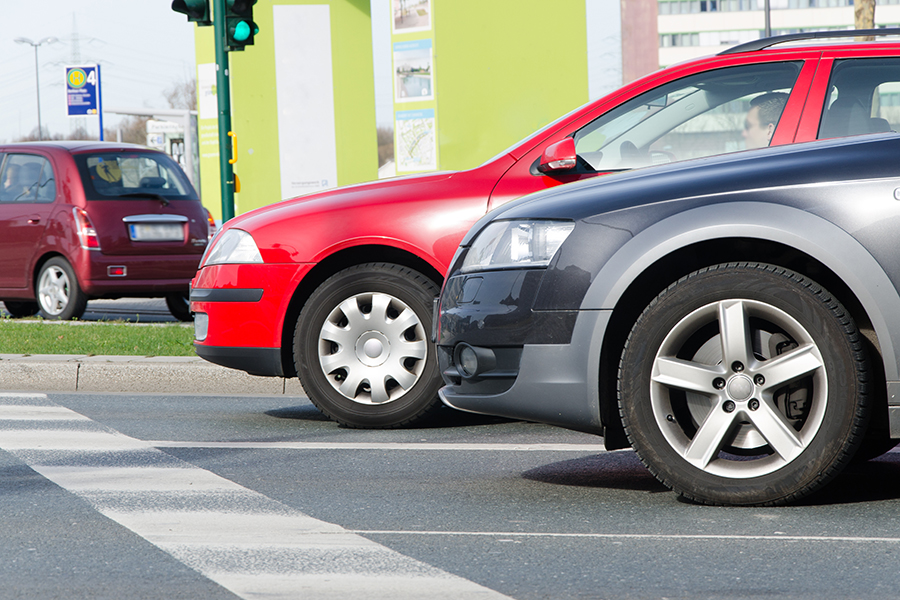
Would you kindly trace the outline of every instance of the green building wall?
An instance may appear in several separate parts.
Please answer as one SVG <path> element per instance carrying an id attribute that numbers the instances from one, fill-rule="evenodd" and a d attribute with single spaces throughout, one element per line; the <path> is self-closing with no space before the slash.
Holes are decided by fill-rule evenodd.
<path id="1" fill-rule="evenodd" d="M 424 109 L 434 114 L 437 170 L 473 168 L 530 133 L 588 100 L 588 78 L 585 0 L 430 0 L 431 26 L 428 31 L 394 32 L 390 41 L 432 39 L 434 99 L 393 104 L 396 112 Z M 345 185 L 377 179 L 377 150 L 370 0 L 258 0 L 253 15 L 260 29 L 254 44 L 242 52 L 230 52 L 232 99 L 232 128 L 238 136 L 238 161 L 234 166 L 242 187 L 236 197 L 236 215 L 284 199 L 280 168 L 279 111 L 277 97 L 274 7 L 293 5 L 328 5 L 330 13 L 337 185 Z M 206 205 L 220 218 L 217 123 L 199 112 L 201 186 Z M 214 63 L 213 27 L 198 27 L 195 34 L 198 71 Z M 204 94 L 201 76 L 198 94 Z"/>

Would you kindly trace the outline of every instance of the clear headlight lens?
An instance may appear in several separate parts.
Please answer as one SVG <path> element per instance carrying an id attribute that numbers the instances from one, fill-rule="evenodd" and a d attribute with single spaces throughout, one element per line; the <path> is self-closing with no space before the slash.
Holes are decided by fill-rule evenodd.
<path id="1" fill-rule="evenodd" d="M 492 223 L 481 231 L 471 245 L 462 266 L 461 271 L 466 272 L 480 270 L 525 267 L 545 267 L 574 228 L 574 223 L 557 221 L 502 221 Z"/>
<path id="2" fill-rule="evenodd" d="M 256 244 L 251 235 L 245 231 L 238 229 L 229 229 L 222 233 L 207 257 L 205 265 L 245 263 L 263 263 L 262 257 Z"/>

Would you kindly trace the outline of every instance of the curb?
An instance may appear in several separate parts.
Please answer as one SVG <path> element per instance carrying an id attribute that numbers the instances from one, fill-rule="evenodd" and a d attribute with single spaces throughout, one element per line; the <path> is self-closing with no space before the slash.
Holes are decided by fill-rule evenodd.
<path id="1" fill-rule="evenodd" d="M 11 391 L 132 393 L 226 395 L 306 396 L 298 379 L 256 376 L 210 363 L 199 357 L 164 357 L 0 354 L 0 390 Z"/>

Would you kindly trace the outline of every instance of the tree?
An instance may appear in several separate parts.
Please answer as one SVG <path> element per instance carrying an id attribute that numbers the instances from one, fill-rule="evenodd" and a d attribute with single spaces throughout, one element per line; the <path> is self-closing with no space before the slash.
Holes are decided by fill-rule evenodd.
<path id="1" fill-rule="evenodd" d="M 197 86 L 195 77 L 189 80 L 183 81 L 174 84 L 162 92 L 171 109 L 197 110 Z"/>
<path id="2" fill-rule="evenodd" d="M 875 25 L 874 16 L 876 0 L 855 0 L 854 5 L 855 29 L 874 29 Z M 858 41 L 870 41 L 874 40 L 874 36 L 861 36 L 856 38 Z"/>
<path id="3" fill-rule="evenodd" d="M 377 136 L 378 154 L 378 164 L 379 168 L 389 161 L 394 159 L 394 133 L 393 128 L 381 126 L 377 128 L 376 132 Z"/>
<path id="4" fill-rule="evenodd" d="M 137 144 L 147 146 L 147 123 L 150 119 L 146 117 L 130 115 L 122 119 L 117 127 L 105 128 L 105 139 L 111 141 L 116 141 L 118 130 L 122 131 L 122 142 Z"/>

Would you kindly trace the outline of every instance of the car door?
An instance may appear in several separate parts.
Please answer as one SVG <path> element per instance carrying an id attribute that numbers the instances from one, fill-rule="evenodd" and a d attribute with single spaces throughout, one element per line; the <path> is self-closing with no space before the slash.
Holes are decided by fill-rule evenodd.
<path id="1" fill-rule="evenodd" d="M 647 166 L 738 151 L 747 149 L 750 138 L 747 134 L 749 122 L 758 111 L 751 104 L 768 99 L 776 106 L 775 122 L 767 142 L 772 146 L 798 141 L 797 128 L 818 60 L 818 53 L 805 52 L 780 55 L 752 61 L 731 58 L 712 61 L 700 72 L 664 72 L 649 85 L 630 88 L 625 94 L 600 106 L 596 112 L 569 123 L 526 154 L 504 175 L 492 193 L 491 208 L 525 194 L 579 179 Z M 550 145 L 572 137 L 577 155 L 576 167 L 568 171 L 546 174 L 536 169 L 542 154 Z"/>
<path id="2" fill-rule="evenodd" d="M 9 153 L 4 157 L 0 171 L 0 246 L 0 289 L 22 289 L 31 286 L 29 266 L 42 238 L 56 198 L 56 182 L 53 167 L 47 158 L 38 154 L 22 153 Z"/>

